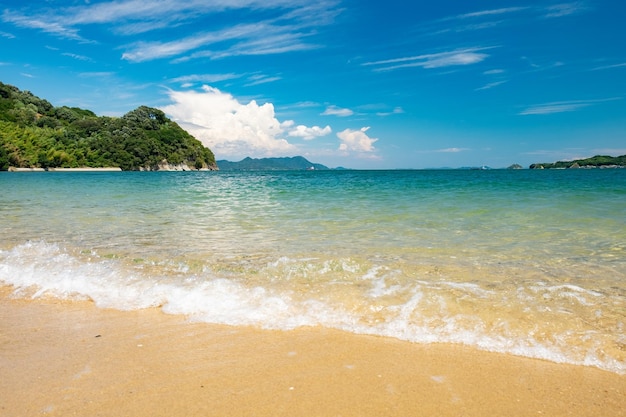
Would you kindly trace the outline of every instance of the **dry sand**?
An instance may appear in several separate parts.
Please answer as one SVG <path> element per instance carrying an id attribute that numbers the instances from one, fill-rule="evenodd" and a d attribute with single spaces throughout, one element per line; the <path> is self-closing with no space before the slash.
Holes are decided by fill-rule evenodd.
<path id="1" fill-rule="evenodd" d="M 185 322 L 183 317 L 168 316 L 155 309 L 125 312 L 98 309 L 88 302 L 62 302 L 54 300 L 26 301 L 11 299 L 5 287 L 0 292 L 0 415 L 7 417 L 48 415 L 53 416 L 169 416 L 509 416 L 626 416 L 626 377 L 592 368 L 558 364 L 507 355 L 481 352 L 467 347 L 448 345 L 420 345 L 379 337 L 362 336 L 318 328 L 309 328 L 283 332 Z"/>

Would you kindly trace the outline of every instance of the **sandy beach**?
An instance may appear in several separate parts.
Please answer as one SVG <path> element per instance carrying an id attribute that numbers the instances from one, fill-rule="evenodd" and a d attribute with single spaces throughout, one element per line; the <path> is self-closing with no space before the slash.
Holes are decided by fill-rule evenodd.
<path id="1" fill-rule="evenodd" d="M 16 300 L 5 288 L 0 297 L 0 414 L 9 417 L 42 415 L 59 416 L 320 416 L 478 416 L 495 415 L 518 416 L 626 416 L 626 377 L 588 367 L 574 366 L 486 352 L 455 345 L 419 345 L 381 337 L 362 336 L 318 328 L 305 328 L 287 332 L 191 323 L 183 317 L 166 315 L 156 309 L 127 312 L 99 309 L 89 302 L 71 302 L 55 300 Z"/>

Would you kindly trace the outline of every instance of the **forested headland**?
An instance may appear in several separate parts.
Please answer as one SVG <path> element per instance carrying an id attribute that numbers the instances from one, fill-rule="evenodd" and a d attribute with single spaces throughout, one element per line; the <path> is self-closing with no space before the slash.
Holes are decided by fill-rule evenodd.
<path id="1" fill-rule="evenodd" d="M 90 110 L 64 106 L 57 107 L 27 91 L 22 91 L 16 87 L 0 82 L 0 170 L 6 170 L 10 167 L 21 168 L 45 168 L 118 167 L 124 170 L 156 170 L 165 165 L 183 165 L 193 169 L 217 170 L 213 152 L 168 118 L 158 109 L 142 106 L 119 117 L 98 116 Z"/>
<path id="2" fill-rule="evenodd" d="M 539 163 L 531 164 L 529 168 L 532 169 L 559 169 L 582 168 L 622 168 L 626 167 L 626 155 L 619 156 L 615 157 L 602 155 L 597 155 L 589 158 L 566 161 L 559 161 L 551 163 Z"/>

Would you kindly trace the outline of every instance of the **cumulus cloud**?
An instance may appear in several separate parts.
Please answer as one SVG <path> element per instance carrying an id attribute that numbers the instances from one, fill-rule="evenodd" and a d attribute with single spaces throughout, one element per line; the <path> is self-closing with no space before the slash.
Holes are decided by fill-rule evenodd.
<path id="1" fill-rule="evenodd" d="M 297 147 L 284 137 L 309 140 L 330 134 L 332 130 L 330 126 L 315 126 L 309 127 L 290 120 L 281 122 L 276 118 L 273 103 L 259 105 L 254 99 L 245 104 L 230 94 L 213 87 L 205 85 L 200 92 L 195 90 L 181 91 L 169 90 L 168 94 L 172 103 L 160 108 L 182 127 L 208 147 L 220 158 L 241 158 L 246 156 L 257 157 L 287 155 L 297 152 Z"/>
<path id="2" fill-rule="evenodd" d="M 209 86 L 204 86 L 202 92 L 192 91 L 169 91 L 169 96 L 173 103 L 161 108 L 165 113 L 169 115 L 186 130 L 210 148 L 220 157 L 225 156 L 262 156 L 292 153 L 297 148 L 282 137 L 283 129 L 280 122 L 276 119 L 273 105 L 269 103 L 260 105 L 253 100 L 246 104 L 242 103 L 231 95 Z"/>
<path id="3" fill-rule="evenodd" d="M 341 142 L 338 150 L 343 151 L 372 152 L 375 150 L 373 144 L 379 139 L 375 138 L 370 138 L 366 133 L 369 127 L 364 127 L 359 130 L 346 129 L 338 133 L 337 136 Z"/>
<path id="4" fill-rule="evenodd" d="M 327 125 L 323 128 L 316 126 L 309 127 L 302 125 L 297 125 L 291 129 L 287 134 L 291 137 L 299 137 L 305 140 L 309 140 L 313 139 L 317 137 L 325 136 L 331 133 L 332 131 L 331 127 Z"/>

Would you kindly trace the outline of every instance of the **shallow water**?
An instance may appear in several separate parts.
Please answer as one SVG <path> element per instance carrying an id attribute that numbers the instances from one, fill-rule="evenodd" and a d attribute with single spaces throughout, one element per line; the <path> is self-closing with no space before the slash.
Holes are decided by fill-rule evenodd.
<path id="1" fill-rule="evenodd" d="M 0 281 L 13 287 L 18 297 L 90 298 L 100 306 L 131 309 L 159 306 L 165 311 L 209 322 L 286 329 L 307 325 L 319 325 L 359 333 L 378 334 L 421 343 L 454 342 L 489 350 L 590 366 L 626 374 L 626 170 L 615 170 L 367 171 L 240 172 L 0 173 Z"/>

